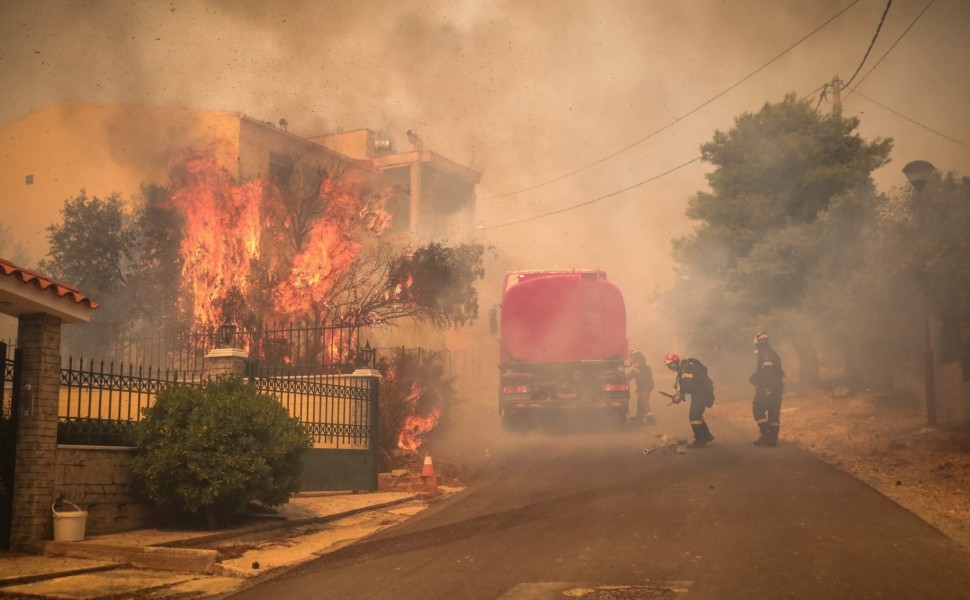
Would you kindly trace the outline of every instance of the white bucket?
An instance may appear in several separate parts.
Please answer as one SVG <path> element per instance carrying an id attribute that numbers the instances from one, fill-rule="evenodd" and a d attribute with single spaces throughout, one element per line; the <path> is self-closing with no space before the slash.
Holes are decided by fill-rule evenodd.
<path id="1" fill-rule="evenodd" d="M 88 515 L 87 511 L 82 511 L 74 504 L 68 501 L 63 501 L 63 503 L 72 506 L 75 510 L 64 512 L 59 512 L 55 510 L 54 505 L 52 505 L 52 511 L 54 519 L 54 541 L 82 541 L 85 536 L 86 520 Z"/>

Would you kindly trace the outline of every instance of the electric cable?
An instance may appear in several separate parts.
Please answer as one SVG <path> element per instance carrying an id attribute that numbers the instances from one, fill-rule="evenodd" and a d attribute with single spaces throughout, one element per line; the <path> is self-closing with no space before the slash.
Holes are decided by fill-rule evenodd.
<path id="1" fill-rule="evenodd" d="M 866 100 L 903 119 L 943 138 L 947 140 L 970 149 L 970 144 L 954 138 L 934 129 L 915 120 L 877 101 L 854 89 L 853 91 Z"/>
<path id="2" fill-rule="evenodd" d="M 513 221 L 479 228 L 483 230 L 502 228 L 527 222 L 570 211 L 607 199 L 663 177 L 702 159 L 706 155 L 701 155 L 657 175 L 627 187 L 593 199 L 583 202 L 579 204 L 561 208 L 553 211 L 528 217 Z"/>
<path id="3" fill-rule="evenodd" d="M 871 68 L 859 81 L 856 85 L 855 88 L 859 87 L 869 75 L 871 75 L 882 62 L 893 50 L 899 43 L 909 32 L 922 17 L 930 7 L 934 4 L 935 0 L 930 0 L 923 9 L 910 24 Z M 856 90 L 852 88 L 846 97 Z M 848 83 L 844 86 L 848 88 Z"/>
<path id="4" fill-rule="evenodd" d="M 860 63 L 853 74 L 845 85 L 846 88 L 851 84 L 859 73 L 866 61 L 878 37 L 887 15 L 892 4 L 892 0 L 888 0 L 888 1 L 873 37 Z"/>
<path id="5" fill-rule="evenodd" d="M 589 169 L 606 161 L 638 145 L 660 133 L 700 110 L 734 89 L 782 57 L 838 18 L 858 3 L 861 0 L 853 0 L 850 4 L 776 56 L 716 95 L 698 106 L 642 138 L 606 156 L 584 166 L 549 180 L 521 189 L 480 199 L 478 201 L 483 202 L 507 197 L 534 190 L 562 180 Z"/>
<path id="6" fill-rule="evenodd" d="M 707 157 L 707 154 L 702 154 L 668 170 L 629 186 L 602 196 L 577 204 L 517 220 L 494 225 L 479 227 L 482 231 L 507 227 L 567 212 L 593 204 L 636 188 L 653 181 L 657 180 Z M 828 84 L 824 84 L 802 97 L 800 101 L 805 100 L 821 90 Z M 752 175 L 744 183 L 763 173 L 767 169 L 761 171 Z"/>

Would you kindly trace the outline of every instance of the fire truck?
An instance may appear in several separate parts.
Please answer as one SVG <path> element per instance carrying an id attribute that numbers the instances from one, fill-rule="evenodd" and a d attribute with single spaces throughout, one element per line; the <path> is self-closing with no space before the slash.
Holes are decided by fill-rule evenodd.
<path id="1" fill-rule="evenodd" d="M 499 412 L 504 426 L 512 431 L 528 429 L 553 416 L 601 417 L 610 424 L 619 427 L 625 424 L 629 410 L 630 392 L 623 365 L 628 355 L 625 304 L 620 290 L 607 280 L 606 273 L 595 269 L 512 271 L 505 275 L 501 304 L 492 308 L 490 315 L 491 334 L 499 341 Z"/>

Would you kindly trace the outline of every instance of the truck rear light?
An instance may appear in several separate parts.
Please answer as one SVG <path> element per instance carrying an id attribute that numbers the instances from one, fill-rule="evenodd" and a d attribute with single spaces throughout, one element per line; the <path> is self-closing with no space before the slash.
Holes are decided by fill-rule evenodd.
<path id="1" fill-rule="evenodd" d="M 603 390 L 607 392 L 625 392 L 629 391 L 629 383 L 603 383 Z"/>
<path id="2" fill-rule="evenodd" d="M 502 394 L 526 394 L 531 393 L 532 390 L 530 385 L 511 385 L 507 386 L 502 386 Z"/>

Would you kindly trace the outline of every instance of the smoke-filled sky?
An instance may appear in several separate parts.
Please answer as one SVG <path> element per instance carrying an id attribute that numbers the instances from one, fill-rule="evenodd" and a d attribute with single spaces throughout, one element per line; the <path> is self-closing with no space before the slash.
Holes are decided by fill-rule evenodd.
<path id="1" fill-rule="evenodd" d="M 862 61 L 886 6 L 886 0 L 657 0 L 457 1 L 401 0 L 359 1 L 173 0 L 168 2 L 0 0 L 0 123 L 60 100 L 116 102 L 238 111 L 271 123 L 286 118 L 291 132 L 306 136 L 362 128 L 385 130 L 401 141 L 407 128 L 419 132 L 426 147 L 481 171 L 478 217 L 488 242 L 500 248 L 506 268 L 601 267 L 627 292 L 633 320 L 646 318 L 649 297 L 671 281 L 670 240 L 691 230 L 683 214 L 689 195 L 705 187 L 706 164 L 692 161 L 717 129 L 729 130 L 736 115 L 782 99 L 788 91 L 806 97 L 836 75 L 847 81 Z M 970 175 L 970 3 L 965 0 L 894 0 L 866 64 L 853 83 L 861 93 L 844 92 L 844 113 L 861 117 L 863 136 L 895 138 L 893 162 L 876 174 L 882 189 L 906 184 L 899 168 L 919 157 L 942 169 Z M 570 210 L 513 225 L 504 224 L 564 209 Z M 111 190 L 87 190 L 105 197 Z"/>

